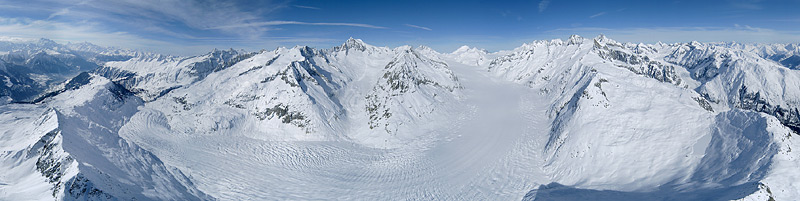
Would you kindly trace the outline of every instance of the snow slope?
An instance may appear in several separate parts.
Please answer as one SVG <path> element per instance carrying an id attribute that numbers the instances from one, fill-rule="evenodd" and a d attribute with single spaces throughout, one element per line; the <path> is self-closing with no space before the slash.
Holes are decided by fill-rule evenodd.
<path id="1" fill-rule="evenodd" d="M 526 84 L 533 88 L 541 88 L 544 94 L 557 91 L 551 113 L 554 117 L 549 140 L 544 152 L 548 154 L 544 168 L 554 183 L 543 187 L 544 192 L 532 191 L 528 199 L 582 199 L 600 194 L 608 199 L 638 199 L 655 196 L 661 199 L 709 199 L 697 195 L 711 195 L 715 198 L 733 196 L 744 183 L 757 183 L 764 178 L 775 150 L 773 135 L 786 135 L 784 131 L 771 131 L 765 120 L 751 112 L 740 113 L 739 108 L 774 114 L 786 126 L 792 128 L 794 119 L 789 112 L 771 112 L 770 105 L 780 105 L 793 99 L 796 87 L 794 81 L 785 78 L 796 76 L 798 72 L 787 69 L 746 52 L 723 48 L 707 50 L 712 55 L 734 54 L 734 64 L 709 62 L 709 56 L 686 56 L 684 49 L 700 43 L 665 45 L 621 44 L 602 36 L 589 40 L 574 36 L 565 43 L 559 40 L 533 42 L 507 57 L 500 57 L 487 67 L 490 71 L 513 81 Z M 728 95 L 740 100 L 736 90 L 750 87 L 754 92 L 740 94 L 765 94 L 755 96 L 757 101 L 731 101 L 711 98 Z M 568 62 L 553 62 L 562 65 L 556 75 L 548 73 L 549 62 L 558 61 L 576 52 L 580 55 L 569 57 Z M 706 66 L 725 66 L 724 71 L 698 70 L 697 63 Z M 782 193 L 797 191 L 790 185 L 774 187 L 781 189 Z M 761 121 L 759 125 L 747 127 L 750 121 Z M 782 108 L 791 108 L 797 104 L 787 103 Z M 760 98 L 766 94 L 772 94 L 773 99 Z M 675 61 L 676 57 L 695 63 Z M 779 196 L 796 197 L 792 192 Z M 747 106 L 752 102 L 756 102 L 757 107 Z M 740 147 L 742 143 L 751 145 Z M 770 185 L 759 184 L 766 188 Z"/>
<path id="2" fill-rule="evenodd" d="M 68 90 L 47 100 L 45 105 L 8 105 L 3 107 L 2 121 L 19 127 L 4 127 L 2 142 L 3 146 L 3 169 L 11 171 L 5 171 L 1 177 L 3 181 L 2 194 L 7 199 L 107 200 L 123 199 L 154 200 L 211 199 L 193 187 L 191 182 L 176 169 L 166 166 L 154 155 L 117 135 L 119 129 L 143 102 L 139 99 L 133 96 L 125 89 L 101 77 L 93 76 L 79 80 L 71 80 L 83 84 L 75 89 Z M 17 114 L 28 114 L 17 118 Z"/>

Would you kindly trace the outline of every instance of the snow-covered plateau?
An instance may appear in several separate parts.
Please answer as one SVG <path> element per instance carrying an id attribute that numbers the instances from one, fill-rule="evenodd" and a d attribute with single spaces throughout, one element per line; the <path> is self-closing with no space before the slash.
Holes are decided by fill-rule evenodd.
<path id="1" fill-rule="evenodd" d="M 409 200 L 800 200 L 800 44 L 677 43 L 638 44 L 617 42 L 602 35 L 592 38 L 572 36 L 566 40 L 533 41 L 512 50 L 495 52 L 464 46 L 451 53 L 440 53 L 426 46 L 377 47 L 352 38 L 340 46 L 322 50 L 303 46 L 251 52 L 240 50 L 215 50 L 204 55 L 181 57 L 102 47 L 86 43 L 64 45 L 45 39 L 0 41 L 0 200 Z"/>

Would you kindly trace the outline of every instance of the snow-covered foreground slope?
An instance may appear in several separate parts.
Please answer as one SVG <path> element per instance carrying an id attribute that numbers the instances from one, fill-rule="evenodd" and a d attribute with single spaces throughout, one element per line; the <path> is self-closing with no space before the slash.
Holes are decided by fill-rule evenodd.
<path id="1" fill-rule="evenodd" d="M 194 188 L 191 182 L 178 170 L 164 165 L 156 156 L 134 144 L 118 136 L 118 131 L 142 103 L 140 99 L 133 96 L 125 89 L 102 77 L 92 76 L 70 80 L 77 88 L 67 90 L 49 100 L 47 106 L 14 104 L 2 106 L 0 119 L 3 123 L 2 136 L 2 167 L 5 171 L 0 174 L 0 194 L 4 199 L 17 200 L 41 199 L 86 200 L 152 200 L 187 200 L 209 199 L 206 195 Z"/>
<path id="2" fill-rule="evenodd" d="M 231 200 L 254 199 L 308 199 L 587 200 L 739 200 L 792 200 L 800 197 L 798 148 L 797 133 L 800 102 L 800 72 L 764 55 L 793 54 L 786 46 L 758 47 L 765 51 L 755 53 L 754 47 L 725 44 L 622 44 L 602 36 L 591 39 L 573 36 L 566 40 L 535 41 L 510 51 L 491 53 L 475 48 L 463 47 L 451 53 L 439 53 L 427 47 L 375 47 L 355 38 L 328 50 L 301 46 L 249 53 L 229 50 L 194 57 L 138 56 L 129 60 L 112 62 L 60 85 L 36 105 L 18 104 L 2 105 L 0 146 L 1 150 L 0 198 L 81 199 L 156 199 L 160 200 L 211 199 Z"/>

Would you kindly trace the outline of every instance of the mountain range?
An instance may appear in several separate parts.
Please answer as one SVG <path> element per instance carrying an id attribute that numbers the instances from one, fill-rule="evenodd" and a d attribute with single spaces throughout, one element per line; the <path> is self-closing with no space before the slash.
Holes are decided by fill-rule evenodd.
<path id="1" fill-rule="evenodd" d="M 0 41 L 0 196 L 4 200 L 177 200 L 308 199 L 585 200 L 792 200 L 800 198 L 800 153 L 800 140 L 800 44 L 682 43 L 635 44 L 618 42 L 601 35 L 590 39 L 575 35 L 565 39 L 532 41 L 512 50 L 493 52 L 466 46 L 445 54 L 424 46 L 378 47 L 353 38 L 334 48 L 318 49 L 305 46 L 250 52 L 242 50 L 216 50 L 197 56 L 173 56 L 79 43 L 60 44 L 47 39 Z"/>

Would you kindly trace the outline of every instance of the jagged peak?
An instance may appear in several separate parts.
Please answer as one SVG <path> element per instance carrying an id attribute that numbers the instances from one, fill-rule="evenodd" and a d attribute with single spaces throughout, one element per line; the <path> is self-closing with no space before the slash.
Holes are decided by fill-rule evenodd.
<path id="1" fill-rule="evenodd" d="M 599 35 L 593 39 L 594 43 L 594 46 L 597 48 L 608 48 L 608 46 L 612 46 L 621 47 L 626 46 L 614 40 L 609 38 L 602 34 L 601 34 Z"/>
<path id="2" fill-rule="evenodd" d="M 585 39 L 582 37 L 578 35 L 571 35 L 567 41 L 568 46 L 569 45 L 582 44 Z"/>
<path id="3" fill-rule="evenodd" d="M 599 34 L 598 36 L 594 38 L 594 41 L 598 42 L 596 43 L 607 44 L 619 44 L 618 42 L 605 36 L 604 34 Z"/>
<path id="4" fill-rule="evenodd" d="M 363 51 L 365 51 L 369 45 L 364 42 L 360 39 L 355 39 L 351 37 L 350 37 L 346 42 L 339 47 L 344 50 L 351 49 L 353 49 Z"/>
<path id="5" fill-rule="evenodd" d="M 692 41 L 687 44 L 690 46 L 699 47 L 703 46 L 703 44 L 697 41 Z"/>
<path id="6" fill-rule="evenodd" d="M 427 46 L 421 45 L 415 49 L 415 51 L 430 57 L 434 57 L 438 58 L 438 56 L 440 53 L 433 49 Z"/>
<path id="7" fill-rule="evenodd" d="M 52 40 L 45 38 L 41 38 L 36 41 L 36 43 L 37 43 L 41 45 L 58 45 L 58 43 Z"/>
<path id="8" fill-rule="evenodd" d="M 427 46 L 423 45 L 419 45 L 417 48 L 417 49 L 421 50 L 425 50 L 436 51 L 431 48 Z"/>
<path id="9" fill-rule="evenodd" d="M 413 48 L 411 46 L 407 45 L 402 45 L 404 46 L 400 46 L 396 48 L 395 49 L 396 52 L 402 52 L 409 53 L 413 51 Z"/>

